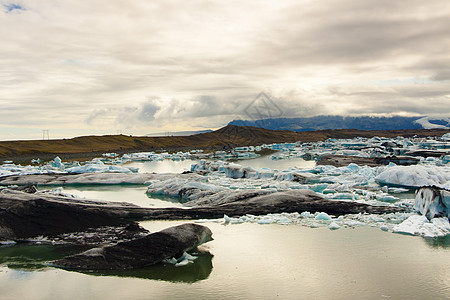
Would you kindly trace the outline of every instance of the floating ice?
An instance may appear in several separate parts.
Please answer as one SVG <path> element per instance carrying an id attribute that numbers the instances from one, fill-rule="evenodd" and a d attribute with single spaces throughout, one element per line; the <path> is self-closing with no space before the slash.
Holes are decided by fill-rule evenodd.
<path id="1" fill-rule="evenodd" d="M 444 141 L 450 141 L 450 133 L 447 133 L 443 135 L 442 138 Z"/>
<path id="2" fill-rule="evenodd" d="M 444 236 L 450 233 L 450 224 L 447 218 L 435 218 L 430 221 L 423 215 L 412 215 L 407 219 L 400 224 L 395 226 L 392 231 L 396 233 L 401 233 L 414 235 L 418 235 L 428 237 Z"/>
<path id="3" fill-rule="evenodd" d="M 381 227 L 380 225 L 380 229 L 383 231 L 386 231 L 386 233 L 389 229 L 390 228 L 386 225 L 382 225 Z"/>
<path id="4" fill-rule="evenodd" d="M 195 262 L 193 261 L 199 257 L 197 257 L 192 255 L 186 252 L 184 252 L 179 258 L 171 257 L 173 258 L 168 258 L 163 260 L 163 263 L 176 265 L 174 266 L 178 267 L 184 266 L 186 265 Z"/>
<path id="5" fill-rule="evenodd" d="M 414 209 L 419 212 L 430 220 L 436 217 L 450 217 L 450 191 L 448 190 L 440 189 L 436 187 L 423 187 L 416 191 L 416 196 L 414 205 Z"/>
<path id="6" fill-rule="evenodd" d="M 94 160 L 93 162 L 89 163 L 86 164 L 82 166 L 80 165 L 72 167 L 66 168 L 64 170 L 65 172 L 70 173 L 111 173 L 109 172 L 116 173 L 132 173 L 132 171 L 128 168 L 120 166 L 114 165 L 106 165 L 100 160 Z"/>
<path id="7" fill-rule="evenodd" d="M 245 171 L 243 167 L 241 165 L 233 163 L 231 163 L 224 165 L 224 167 L 225 173 L 227 177 L 235 179 L 237 178 L 241 178 L 245 177 Z"/>
<path id="8" fill-rule="evenodd" d="M 425 186 L 430 186 L 432 185 L 444 187 L 449 184 L 450 178 L 450 168 L 442 168 L 435 166 L 416 165 L 414 166 L 398 166 L 388 167 L 378 175 L 375 179 L 380 185 L 387 185 L 405 187 L 411 188 Z"/>
<path id="9" fill-rule="evenodd" d="M 331 220 L 331 215 L 330 217 L 327 213 L 323 212 L 321 212 L 319 213 L 315 216 L 316 221 L 317 220 L 322 220 L 327 221 Z"/>
<path id="10" fill-rule="evenodd" d="M 340 228 L 340 226 L 335 222 L 331 222 L 328 227 L 330 230 L 336 230 Z"/>
<path id="11" fill-rule="evenodd" d="M 62 165 L 62 161 L 58 156 L 56 157 L 55 158 L 51 164 L 54 167 L 60 169 L 64 167 L 63 163 Z"/>
<path id="12" fill-rule="evenodd" d="M 178 197 L 187 201 L 192 201 L 199 198 L 214 194 L 225 189 L 225 188 L 212 184 L 205 182 L 208 178 L 194 174 L 188 174 L 192 176 L 187 176 L 183 177 L 179 175 L 174 175 L 166 177 L 162 177 L 161 180 L 156 179 L 149 181 L 147 192 L 151 194 L 159 194 L 166 195 L 174 197 Z"/>

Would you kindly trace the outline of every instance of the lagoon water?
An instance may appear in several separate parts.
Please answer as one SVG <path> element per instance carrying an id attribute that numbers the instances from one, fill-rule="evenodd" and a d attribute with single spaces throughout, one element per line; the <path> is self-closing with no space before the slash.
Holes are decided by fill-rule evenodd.
<path id="1" fill-rule="evenodd" d="M 0 248 L 1 265 L 0 270 L 0 287 L 1 299 L 238 299 L 423 299 L 447 299 L 450 294 L 450 241 L 443 239 L 426 240 L 422 238 L 383 232 L 377 228 L 365 227 L 332 231 L 325 228 L 309 228 L 298 226 L 243 224 L 226 226 L 216 223 L 207 223 L 214 234 L 214 240 L 200 248 L 205 252 L 192 264 L 182 267 L 160 265 L 134 271 L 97 274 L 84 274 L 47 267 L 41 262 L 70 253 L 70 249 L 55 249 L 50 246 L 20 246 Z M 141 222 L 143 226 L 154 232 L 181 222 L 163 221 L 159 222 Z"/>
<path id="2" fill-rule="evenodd" d="M 135 161 L 124 164 L 124 166 L 131 167 L 138 167 L 140 173 L 179 173 L 190 170 L 191 164 L 198 162 L 195 160 L 186 159 L 177 161 L 170 160 L 156 161 Z M 273 160 L 268 156 L 257 157 L 257 158 L 242 160 L 228 160 L 231 162 L 237 163 L 247 167 L 252 167 L 256 169 L 263 168 L 268 168 L 282 170 L 292 167 L 303 168 L 312 168 L 316 165 L 315 161 L 307 161 L 298 157 L 280 160 Z"/>
<path id="3" fill-rule="evenodd" d="M 163 264 L 132 271 L 93 273 L 80 273 L 48 267 L 44 262 L 78 252 L 81 248 L 41 245 L 20 245 L 0 247 L 0 299 L 238 299 L 450 299 L 450 237 L 428 239 L 420 237 L 396 234 L 368 226 L 330 230 L 326 228 L 311 228 L 298 225 L 277 225 L 239 224 L 223 225 L 219 223 L 209 222 L 204 224 L 212 230 L 214 241 L 201 246 L 198 259 L 183 268 Z M 91 186 L 64 188 L 64 192 L 97 199 L 132 202 L 146 207 L 179 206 L 173 199 L 146 195 L 145 187 L 127 186 Z M 175 162 L 166 160 L 159 162 L 134 162 L 129 164 L 146 172 L 180 172 L 188 169 L 192 161 Z M 298 159 L 275 161 L 264 157 L 237 163 L 248 166 L 285 169 L 284 165 L 302 167 L 312 167 L 311 163 Z M 145 221 L 139 223 L 152 232 L 183 223 L 176 221 Z"/>

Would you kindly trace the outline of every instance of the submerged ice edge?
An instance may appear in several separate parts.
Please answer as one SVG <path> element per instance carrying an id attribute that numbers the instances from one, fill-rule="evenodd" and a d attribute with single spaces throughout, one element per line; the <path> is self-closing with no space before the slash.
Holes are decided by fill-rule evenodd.
<path id="1" fill-rule="evenodd" d="M 257 216 L 248 214 L 240 217 L 230 217 L 225 214 L 223 218 L 217 219 L 201 219 L 196 221 L 196 223 L 219 223 L 224 225 L 250 223 L 264 225 L 270 224 L 287 225 L 295 225 L 304 226 L 312 228 L 327 228 L 331 230 L 336 230 L 342 228 L 352 228 L 365 226 L 376 227 L 383 231 L 404 234 L 428 237 L 441 237 L 450 234 L 450 224 L 447 218 L 435 218 L 430 221 L 425 217 L 414 212 L 402 213 L 376 214 L 354 214 L 344 215 L 337 217 L 322 212 L 318 212 L 313 214 L 309 212 L 301 213 L 286 213 L 270 214 Z"/>

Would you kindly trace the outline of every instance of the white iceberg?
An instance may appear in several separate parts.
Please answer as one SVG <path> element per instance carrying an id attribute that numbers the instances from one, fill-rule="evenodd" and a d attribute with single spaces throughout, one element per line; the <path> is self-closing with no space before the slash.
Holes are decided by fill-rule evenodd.
<path id="1" fill-rule="evenodd" d="M 450 224 L 447 218 L 435 218 L 430 221 L 423 215 L 412 215 L 407 219 L 393 228 L 393 232 L 407 234 L 423 236 L 427 237 L 431 237 L 444 236 L 450 234 Z"/>
<path id="2" fill-rule="evenodd" d="M 449 185 L 450 177 L 450 168 L 444 168 L 436 166 L 415 165 L 413 166 L 394 166 L 385 168 L 375 179 L 380 185 L 386 185 L 404 187 L 415 188 L 423 186 L 431 186 L 433 185 L 441 187 L 445 187 Z"/>

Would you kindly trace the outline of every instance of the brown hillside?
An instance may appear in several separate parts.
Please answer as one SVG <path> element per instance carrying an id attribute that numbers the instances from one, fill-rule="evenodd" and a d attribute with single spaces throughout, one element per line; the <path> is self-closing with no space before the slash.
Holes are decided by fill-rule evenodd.
<path id="1" fill-rule="evenodd" d="M 134 151 L 158 151 L 162 149 L 173 151 L 195 149 L 216 150 L 228 146 L 235 146 L 256 145 L 283 142 L 311 142 L 324 140 L 328 138 L 337 138 L 370 137 L 377 136 L 392 137 L 401 136 L 410 137 L 415 135 L 420 136 L 441 136 L 450 131 L 438 129 L 432 130 L 406 130 L 384 131 L 366 131 L 350 129 L 297 132 L 282 130 L 271 130 L 260 128 L 229 125 L 213 132 L 187 136 L 153 137 L 139 137 L 120 135 L 92 136 L 86 136 L 69 139 L 21 141 L 0 141 L 0 157 L 4 160 L 9 159 L 48 158 L 52 158 L 56 155 L 63 157 L 79 157 L 96 155 L 107 152 L 115 152 L 122 153 Z"/>

